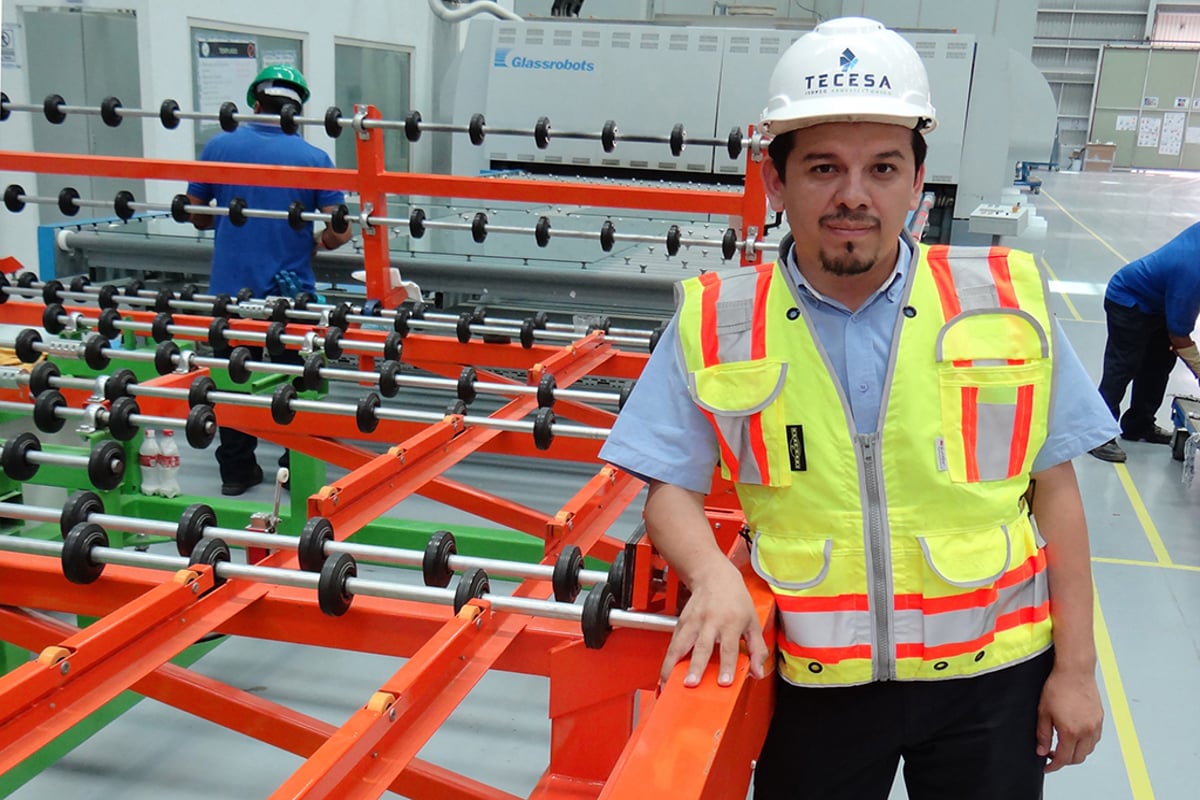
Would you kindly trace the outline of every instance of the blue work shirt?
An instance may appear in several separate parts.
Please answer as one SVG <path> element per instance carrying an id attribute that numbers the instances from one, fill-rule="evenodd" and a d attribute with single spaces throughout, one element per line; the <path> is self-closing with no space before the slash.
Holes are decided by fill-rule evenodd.
<path id="1" fill-rule="evenodd" d="M 232 224 L 226 216 L 217 216 L 210 292 L 232 294 L 244 287 L 250 287 L 258 298 L 274 292 L 274 276 L 283 269 L 294 273 L 300 291 L 315 292 L 315 280 L 310 260 L 314 245 L 312 221 L 294 230 L 285 219 L 250 218 L 240 227 Z M 297 135 L 286 134 L 277 126 L 250 123 L 240 126 L 234 131 L 217 135 L 205 145 L 199 160 L 303 167 L 333 167 L 329 155 Z M 291 203 L 299 200 L 307 212 L 344 203 L 342 191 L 191 182 L 186 192 L 206 204 L 215 197 L 218 206 L 227 207 L 234 197 L 245 199 L 247 208 L 286 211 Z"/>
<path id="2" fill-rule="evenodd" d="M 719 452 L 712 425 L 691 399 L 679 346 L 676 316 L 666 329 L 600 452 L 600 458 L 643 479 L 652 479 L 707 494 Z M 799 287 L 799 294 L 849 402 L 858 434 L 876 430 L 894 328 L 912 262 L 912 250 L 902 243 L 895 270 L 876 293 L 854 313 L 837 301 L 820 296 L 802 277 L 790 252 L 783 272 L 788 280 Z M 1117 436 L 1118 427 L 1062 331 L 1054 321 L 1056 379 L 1048 435 L 1032 466 L 1035 473 L 1069 460 Z"/>
<path id="3" fill-rule="evenodd" d="M 1165 315 L 1167 328 L 1170 334 L 1181 337 L 1189 337 L 1200 314 L 1200 223 L 1196 223 L 1153 252 L 1128 264 L 1116 272 L 1109 281 L 1105 298 L 1121 306 L 1136 308 L 1146 314 Z"/>

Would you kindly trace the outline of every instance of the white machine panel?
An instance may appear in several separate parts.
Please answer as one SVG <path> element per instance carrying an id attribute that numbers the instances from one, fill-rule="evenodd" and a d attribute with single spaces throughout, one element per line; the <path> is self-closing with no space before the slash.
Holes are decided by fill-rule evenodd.
<path id="1" fill-rule="evenodd" d="M 674 124 L 682 123 L 689 137 L 714 137 L 716 93 L 721 80 L 721 41 L 724 31 L 698 28 L 573 24 L 504 23 L 494 27 L 488 82 L 486 117 L 488 128 L 516 128 L 532 131 L 537 118 L 547 115 L 551 122 L 551 144 L 544 150 L 537 149 L 532 136 L 489 135 L 483 143 L 490 161 L 537 162 L 702 173 L 712 172 L 712 147 L 687 147 L 677 159 L 666 144 L 620 142 L 612 153 L 605 154 L 599 141 L 554 138 L 555 131 L 600 133 L 607 119 L 615 120 L 620 134 L 668 137 Z"/>

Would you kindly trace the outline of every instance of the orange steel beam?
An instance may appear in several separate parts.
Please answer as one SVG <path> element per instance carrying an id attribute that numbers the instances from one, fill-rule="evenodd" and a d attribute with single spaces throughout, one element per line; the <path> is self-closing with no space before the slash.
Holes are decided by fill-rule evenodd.
<path id="1" fill-rule="evenodd" d="M 543 204 L 549 200 L 561 204 L 742 216 L 744 212 L 742 192 L 622 186 L 577 182 L 551 182 L 522 179 L 497 179 L 380 171 L 374 176 L 373 189 L 393 194 L 520 202 Z M 343 190 L 357 189 L 361 175 L 357 170 L 154 159 L 132 159 L 120 157 L 0 151 L 0 171 L 27 172 L 119 178 L 188 181 Z"/>

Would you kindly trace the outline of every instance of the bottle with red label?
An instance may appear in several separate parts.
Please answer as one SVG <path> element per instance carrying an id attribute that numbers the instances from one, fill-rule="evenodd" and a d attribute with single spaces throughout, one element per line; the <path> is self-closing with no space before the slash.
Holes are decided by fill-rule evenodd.
<path id="1" fill-rule="evenodd" d="M 157 494 L 170 498 L 178 496 L 181 492 L 178 477 L 180 462 L 179 452 L 172 429 L 164 429 L 159 458 L 159 485 L 157 489 Z"/>
<path id="2" fill-rule="evenodd" d="M 143 440 L 139 448 L 138 458 L 141 475 L 141 483 L 140 490 L 142 494 L 151 495 L 158 493 L 161 483 L 159 457 L 160 459 L 161 450 L 155 435 L 155 431 L 151 429 L 146 429 Z"/>

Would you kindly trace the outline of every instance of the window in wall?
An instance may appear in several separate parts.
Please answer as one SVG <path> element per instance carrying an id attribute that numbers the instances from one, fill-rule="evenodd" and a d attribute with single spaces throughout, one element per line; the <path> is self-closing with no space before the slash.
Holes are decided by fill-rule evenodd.
<path id="1" fill-rule="evenodd" d="M 192 27 L 191 32 L 193 91 L 193 109 L 205 113 L 218 113 L 223 102 L 232 101 L 243 114 L 253 110 L 245 104 L 247 88 L 262 67 L 273 64 L 289 64 L 303 71 L 302 40 L 290 37 L 197 27 Z M 222 130 L 218 122 L 206 120 L 195 122 L 196 154 L 198 158 L 205 143 Z"/>
<path id="2" fill-rule="evenodd" d="M 383 118 L 390 120 L 403 120 L 410 110 L 411 52 L 404 49 L 372 44 L 338 42 L 335 47 L 335 103 L 346 117 L 352 116 L 355 104 L 369 104 L 378 108 Z M 409 144 L 402 132 L 389 130 L 383 133 L 385 145 L 385 168 L 390 171 L 409 171 Z M 336 142 L 335 160 L 337 167 L 352 169 L 356 167 L 355 136 L 344 133 Z"/>

